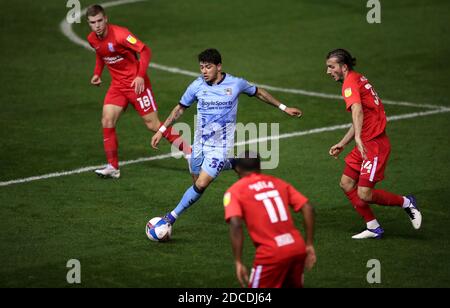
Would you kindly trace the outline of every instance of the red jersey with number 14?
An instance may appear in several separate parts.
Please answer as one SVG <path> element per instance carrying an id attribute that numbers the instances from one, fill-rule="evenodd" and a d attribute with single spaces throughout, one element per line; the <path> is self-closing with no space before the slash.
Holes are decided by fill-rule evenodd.
<path id="1" fill-rule="evenodd" d="M 137 77 L 139 70 L 139 60 L 137 54 L 141 52 L 145 46 L 144 43 L 139 40 L 126 28 L 111 24 L 107 24 L 108 30 L 106 37 L 99 39 L 95 32 L 91 32 L 88 37 L 88 43 L 96 50 L 97 59 L 96 74 L 100 75 L 104 64 L 106 64 L 110 72 L 112 79 L 112 85 L 126 88 L 128 89 L 133 81 Z M 143 76 L 145 81 L 149 83 L 148 75 Z"/>
<path id="2" fill-rule="evenodd" d="M 295 227 L 290 213 L 289 206 L 291 206 L 297 213 L 309 200 L 289 184 L 275 177 L 262 174 L 254 173 L 241 179 L 228 189 L 224 197 L 225 218 L 228 222 L 231 217 L 241 217 L 245 222 L 250 236 L 256 247 L 256 254 L 255 259 L 260 264 L 265 264 L 278 262 L 296 255 L 305 254 L 305 243 L 299 231 Z"/>
<path id="3" fill-rule="evenodd" d="M 386 126 L 386 117 L 384 107 L 373 87 L 363 75 L 354 71 L 350 71 L 343 83 L 342 90 L 342 95 L 346 103 L 346 107 L 348 111 L 351 111 L 351 106 L 356 103 L 362 104 L 363 112 L 364 115 L 361 136 L 362 141 L 369 141 L 384 133 Z"/>

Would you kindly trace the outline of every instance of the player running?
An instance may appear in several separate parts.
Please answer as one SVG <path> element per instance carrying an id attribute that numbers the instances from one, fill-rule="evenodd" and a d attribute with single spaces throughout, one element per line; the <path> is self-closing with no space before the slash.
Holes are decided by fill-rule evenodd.
<path id="1" fill-rule="evenodd" d="M 398 195 L 382 190 L 374 189 L 375 185 L 383 179 L 391 148 L 389 139 L 385 132 L 387 122 L 383 104 L 373 87 L 365 77 L 353 70 L 356 60 L 345 49 L 336 49 L 329 53 L 326 60 L 327 72 L 336 81 L 343 82 L 342 91 L 347 110 L 352 113 L 353 124 L 340 142 L 330 148 L 329 154 L 336 158 L 343 151 L 344 147 L 354 139 L 356 144 L 352 151 L 345 157 L 346 166 L 339 184 L 356 210 L 366 222 L 366 230 L 351 237 L 354 239 L 381 238 L 384 232 L 368 204 L 375 204 L 387 206 L 395 206 L 404 208 L 412 223 L 414 229 L 420 229 L 422 220 L 422 216 L 417 206 L 417 201 L 413 195 L 405 196 Z"/>
<path id="2" fill-rule="evenodd" d="M 199 54 L 198 58 L 200 65 L 201 76 L 191 83 L 183 95 L 179 104 L 172 110 L 171 114 L 152 139 L 152 146 L 156 148 L 168 126 L 180 118 L 184 111 L 198 101 L 197 107 L 198 115 L 191 160 L 191 169 L 194 180 L 194 185 L 188 188 L 176 208 L 165 216 L 167 221 L 173 224 L 180 215 L 200 198 L 205 190 L 222 170 L 231 169 L 232 165 L 228 155 L 233 150 L 238 98 L 241 93 L 251 96 L 255 96 L 262 101 L 279 108 L 291 116 L 299 117 L 302 113 L 298 108 L 290 108 L 282 104 L 265 90 L 250 84 L 245 80 L 222 72 L 222 59 L 220 53 L 215 49 L 208 49 Z"/>
<path id="3" fill-rule="evenodd" d="M 316 261 L 316 257 L 313 244 L 314 222 L 314 208 L 308 203 L 308 199 L 289 184 L 273 176 L 262 174 L 260 158 L 253 153 L 246 152 L 235 160 L 235 169 L 240 179 L 228 189 L 224 196 L 225 218 L 230 225 L 230 234 L 233 253 L 235 260 L 237 278 L 243 287 L 248 286 L 254 288 L 296 288 L 303 287 L 303 274 L 304 268 L 311 269 Z M 245 222 L 249 234 L 256 248 L 256 253 L 250 278 L 246 268 L 242 261 L 243 241 L 243 222 Z M 289 206 L 293 208 L 295 212 L 301 211 L 304 217 L 304 224 L 306 232 L 306 244 L 300 233 L 296 228 L 290 213 Z"/>
<path id="4" fill-rule="evenodd" d="M 116 178 L 120 177 L 118 158 L 118 142 L 115 128 L 118 120 L 128 105 L 132 104 L 141 117 L 149 130 L 156 132 L 161 125 L 157 113 L 157 105 L 154 99 L 151 84 L 146 72 L 151 58 L 151 50 L 131 33 L 128 29 L 108 23 L 108 19 L 103 8 L 99 5 L 92 5 L 87 10 L 86 16 L 92 32 L 88 36 L 88 41 L 96 53 L 96 64 L 91 84 L 99 87 L 102 83 L 101 76 L 105 63 L 112 77 L 112 81 L 104 100 L 102 119 L 104 148 L 108 164 L 106 168 L 95 170 L 96 174 L 103 177 Z M 183 141 L 175 130 L 168 128 L 163 135 L 171 144 L 175 142 L 189 159 L 191 148 Z"/>

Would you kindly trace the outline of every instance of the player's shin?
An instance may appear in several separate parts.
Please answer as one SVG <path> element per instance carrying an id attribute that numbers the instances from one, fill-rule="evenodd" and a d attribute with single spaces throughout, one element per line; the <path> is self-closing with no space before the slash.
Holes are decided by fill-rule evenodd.
<path id="1" fill-rule="evenodd" d="M 359 198 L 357 191 L 357 189 L 356 188 L 351 191 L 345 193 L 347 197 L 352 204 L 355 209 L 358 213 L 363 218 L 366 223 L 373 221 L 375 218 L 375 216 L 370 208 L 369 204 L 368 204 Z"/>
<path id="2" fill-rule="evenodd" d="M 403 206 L 404 202 L 404 200 L 403 196 L 394 194 L 383 190 L 373 190 L 372 193 L 372 197 L 370 203 L 372 203 L 385 206 L 399 206 L 399 207 Z"/>
<path id="3" fill-rule="evenodd" d="M 170 215 L 173 220 L 172 224 L 174 223 L 177 217 L 178 217 L 192 205 L 196 202 L 201 198 L 203 192 L 198 189 L 194 184 L 193 186 L 186 190 L 186 191 L 179 203 L 173 211 L 175 215 Z"/>
<path id="4" fill-rule="evenodd" d="M 119 169 L 118 158 L 118 142 L 116 133 L 115 128 L 103 128 L 103 135 L 104 149 L 108 163 L 112 165 L 115 169 Z"/>

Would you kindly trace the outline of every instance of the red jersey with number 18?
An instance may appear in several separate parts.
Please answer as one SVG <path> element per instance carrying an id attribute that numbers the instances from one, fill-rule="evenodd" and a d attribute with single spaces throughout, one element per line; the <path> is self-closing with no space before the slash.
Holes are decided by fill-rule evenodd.
<path id="1" fill-rule="evenodd" d="M 97 57 L 97 61 L 94 74 L 99 75 L 100 77 L 104 63 L 108 66 L 112 79 L 112 85 L 126 88 L 128 89 L 133 81 L 138 76 L 139 70 L 139 60 L 137 54 L 141 52 L 145 46 L 145 44 L 139 40 L 126 28 L 115 25 L 109 24 L 107 26 L 108 31 L 106 37 L 99 39 L 95 32 L 91 32 L 88 37 L 89 44 L 95 49 Z M 149 79 L 145 72 L 147 68 L 143 68 L 141 71 L 143 72 L 142 76 L 148 84 L 150 84 Z"/>
<path id="2" fill-rule="evenodd" d="M 289 206 L 291 206 L 297 213 L 309 200 L 289 184 L 275 177 L 262 174 L 254 173 L 241 179 L 228 189 L 224 196 L 225 218 L 228 222 L 231 217 L 240 217 L 245 220 L 248 232 L 256 247 L 256 254 L 255 259 L 260 264 L 265 264 L 274 263 L 291 257 L 297 255 L 305 254 L 305 243 L 299 231 L 295 227 L 290 213 Z"/>
<path id="3" fill-rule="evenodd" d="M 363 121 L 363 125 L 361 134 L 361 138 L 363 142 L 372 140 L 385 132 L 386 124 L 386 117 L 384 107 L 373 87 L 363 75 L 354 71 L 350 71 L 343 83 L 342 90 L 342 95 L 346 103 L 346 107 L 348 111 L 351 111 L 351 105 L 358 103 L 362 104 L 363 112 L 364 116 Z"/>

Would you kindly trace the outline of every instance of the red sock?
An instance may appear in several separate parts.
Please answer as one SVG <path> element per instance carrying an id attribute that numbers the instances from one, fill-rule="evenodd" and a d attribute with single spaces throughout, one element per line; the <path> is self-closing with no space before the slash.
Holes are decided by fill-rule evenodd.
<path id="1" fill-rule="evenodd" d="M 374 203 L 379 205 L 392 206 L 403 206 L 403 196 L 398 195 L 382 190 L 373 190 L 372 193 L 372 201 L 369 203 Z"/>
<path id="2" fill-rule="evenodd" d="M 168 127 L 166 131 L 163 133 L 163 137 L 167 139 L 170 143 L 178 147 L 178 149 L 184 153 L 185 154 L 191 154 L 191 148 L 187 142 L 180 136 L 179 132 L 174 129 L 172 128 L 174 127 Z M 160 127 L 163 125 L 161 123 Z"/>
<path id="3" fill-rule="evenodd" d="M 372 211 L 368 203 L 365 202 L 359 198 L 357 193 L 357 189 L 355 188 L 354 190 L 345 193 L 355 209 L 358 213 L 362 216 L 366 223 L 375 219 L 375 216 Z"/>
<path id="4" fill-rule="evenodd" d="M 117 169 L 119 168 L 118 159 L 118 143 L 115 128 L 103 128 L 103 135 L 104 149 L 108 163 L 112 165 L 113 167 Z"/>

